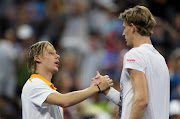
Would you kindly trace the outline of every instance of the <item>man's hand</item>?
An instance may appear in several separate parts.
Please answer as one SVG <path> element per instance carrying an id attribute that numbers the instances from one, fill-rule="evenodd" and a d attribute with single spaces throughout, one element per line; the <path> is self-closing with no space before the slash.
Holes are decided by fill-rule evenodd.
<path id="1" fill-rule="evenodd" d="M 92 86 L 96 86 L 100 84 L 101 82 L 100 77 L 102 76 L 97 70 L 96 74 L 97 73 L 95 77 L 90 80 L 92 80 L 91 85 Z M 105 95 L 107 95 L 110 89 L 110 87 L 105 90 L 101 92 Z"/>
<path id="2" fill-rule="evenodd" d="M 102 76 L 100 77 L 101 83 L 99 85 L 101 91 L 103 91 L 114 85 L 112 79 L 110 79 L 108 75 L 104 75 L 106 76 Z"/>
<path id="3" fill-rule="evenodd" d="M 101 82 L 100 77 L 103 75 L 99 75 L 101 74 L 97 71 L 96 73 L 97 73 L 95 77 L 91 79 L 92 81 L 91 80 L 91 85 L 89 86 L 96 86 L 100 84 Z"/>

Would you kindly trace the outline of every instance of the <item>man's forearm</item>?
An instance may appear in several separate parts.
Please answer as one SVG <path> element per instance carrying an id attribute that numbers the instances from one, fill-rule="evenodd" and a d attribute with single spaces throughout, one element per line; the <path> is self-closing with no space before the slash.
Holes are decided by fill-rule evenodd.
<path id="1" fill-rule="evenodd" d="M 99 91 L 99 90 L 97 86 L 92 86 L 88 88 L 83 90 L 73 92 L 69 93 L 68 93 L 63 96 L 65 99 L 63 102 L 68 102 L 66 103 L 65 103 L 65 107 L 68 107 L 76 104 L 90 97 Z"/>
<path id="2" fill-rule="evenodd" d="M 142 100 L 138 99 L 140 100 L 134 100 L 132 106 L 130 117 L 129 119 L 142 119 L 144 116 L 146 109 L 148 105 L 148 102 L 146 100 Z"/>
<path id="3" fill-rule="evenodd" d="M 76 104 L 90 97 L 99 91 L 98 87 L 96 86 L 92 86 L 88 88 L 83 90 L 71 92 L 66 94 L 54 93 L 50 94 L 47 99 L 46 102 L 49 103 L 59 105 L 62 107 L 68 107 Z"/>

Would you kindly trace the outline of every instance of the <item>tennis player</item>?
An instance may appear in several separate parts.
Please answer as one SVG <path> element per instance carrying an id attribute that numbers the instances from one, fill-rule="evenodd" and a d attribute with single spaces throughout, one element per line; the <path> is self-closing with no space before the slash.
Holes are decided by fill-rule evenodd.
<path id="1" fill-rule="evenodd" d="M 62 107 L 66 107 L 74 105 L 88 98 L 94 94 L 100 91 L 102 91 L 108 88 L 113 85 L 112 80 L 107 76 L 102 76 L 98 79 L 102 82 L 99 85 L 95 86 L 91 85 L 89 88 L 82 90 L 69 93 L 65 94 L 61 94 L 61 93 L 56 91 L 56 89 L 52 83 L 51 84 L 52 75 L 58 71 L 59 63 L 59 59 L 60 57 L 56 52 L 53 46 L 53 45 L 46 41 L 42 41 L 34 44 L 30 47 L 27 57 L 27 65 L 32 74 L 23 87 L 21 96 L 22 102 L 22 111 L 23 119 L 63 119 L 63 111 Z M 93 83 L 93 81 L 92 80 L 92 84 L 97 85 Z"/>
<path id="2" fill-rule="evenodd" d="M 169 103 L 170 87 L 170 83 L 169 72 L 164 58 L 153 46 L 151 42 L 150 37 L 153 32 L 153 29 L 156 23 L 149 9 L 143 6 L 137 6 L 130 8 L 126 10 L 120 14 L 120 17 L 123 21 L 123 25 L 124 29 L 123 36 L 125 37 L 127 45 L 133 48 L 125 54 L 123 62 L 123 68 L 120 81 L 120 92 L 119 92 L 113 88 L 103 91 L 107 98 L 119 106 L 119 119 L 169 119 Z M 100 76 L 99 73 L 96 77 Z"/>

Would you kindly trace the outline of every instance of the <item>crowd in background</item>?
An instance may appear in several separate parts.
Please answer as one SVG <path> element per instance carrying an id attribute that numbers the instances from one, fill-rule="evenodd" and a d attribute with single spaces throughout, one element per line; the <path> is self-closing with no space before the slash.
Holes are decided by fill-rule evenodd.
<path id="1" fill-rule="evenodd" d="M 22 87 L 31 74 L 27 71 L 26 62 L 26 54 L 30 45 L 38 41 L 46 40 L 52 43 L 60 57 L 60 67 L 59 72 L 54 75 L 52 81 L 61 93 L 66 93 L 77 90 L 86 88 L 90 86 L 91 80 L 96 74 L 97 70 L 103 75 L 109 75 L 114 82 L 114 87 L 119 91 L 119 81 L 121 74 L 123 59 L 123 57 L 130 48 L 126 46 L 125 40 L 122 36 L 123 31 L 122 22 L 119 18 L 119 13 L 130 7 L 137 5 L 144 5 L 148 7 L 155 17 L 157 24 L 154 29 L 154 33 L 151 37 L 152 43 L 157 50 L 165 57 L 170 73 L 171 78 L 170 81 L 171 85 L 170 94 L 170 119 L 180 119 L 180 1 L 174 0 L 0 0 L 0 119 L 22 119 L 21 108 L 21 101 L 20 99 Z M 117 119 L 118 113 L 118 107 L 104 98 L 103 94 L 97 94 L 92 97 L 75 106 L 69 107 L 64 109 L 64 115 L 65 119 L 88 119 L 92 118 L 99 119 Z"/>

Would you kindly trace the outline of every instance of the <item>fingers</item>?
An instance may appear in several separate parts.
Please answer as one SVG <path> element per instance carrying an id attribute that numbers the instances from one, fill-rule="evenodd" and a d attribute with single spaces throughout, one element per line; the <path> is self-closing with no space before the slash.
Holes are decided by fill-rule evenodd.
<path id="1" fill-rule="evenodd" d="M 107 75 L 104 76 L 105 78 L 109 78 L 109 76 Z"/>
<path id="2" fill-rule="evenodd" d="M 114 85 L 113 81 L 112 83 L 109 84 L 110 87 Z"/>
<path id="3" fill-rule="evenodd" d="M 92 79 L 90 87 L 91 86 L 95 86 L 100 84 L 101 82 L 101 80 L 99 79 L 92 78 L 91 81 Z"/>
<path id="4" fill-rule="evenodd" d="M 113 82 L 113 80 L 109 78 L 109 76 L 107 74 L 106 76 L 102 76 L 101 79 L 101 84 L 98 86 L 100 86 L 102 91 L 103 91 L 114 85 Z"/>
<path id="5" fill-rule="evenodd" d="M 114 85 L 113 80 L 109 78 L 107 79 L 108 81 L 108 83 L 110 87 Z"/>
<path id="6" fill-rule="evenodd" d="M 100 75 L 99 71 L 96 71 L 97 75 Z"/>
<path id="7" fill-rule="evenodd" d="M 100 75 L 99 71 L 95 72 L 97 73 L 95 77 L 96 79 L 100 78 L 101 75 Z"/>
<path id="8" fill-rule="evenodd" d="M 110 77 L 107 75 L 103 76 L 101 76 L 100 79 L 101 81 L 105 79 L 108 79 Z"/>
<path id="9" fill-rule="evenodd" d="M 113 80 L 109 78 L 108 77 L 107 81 L 109 84 L 113 83 Z"/>

